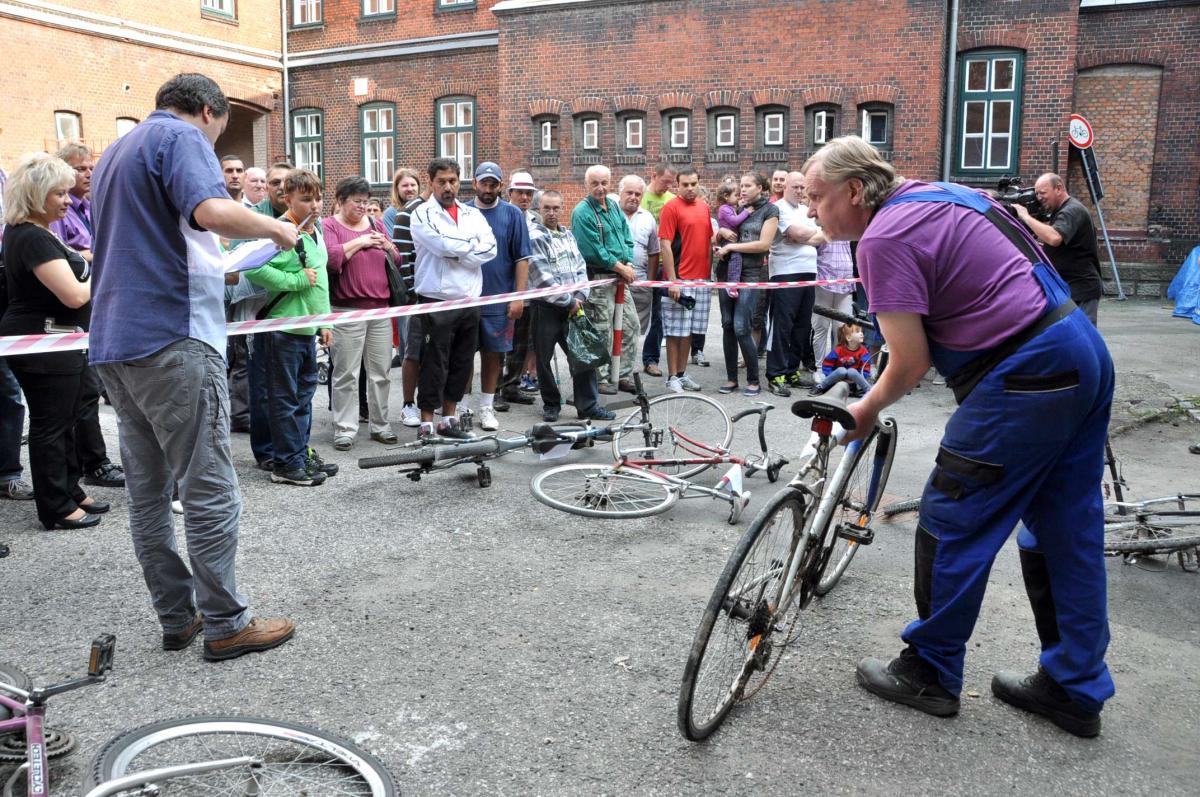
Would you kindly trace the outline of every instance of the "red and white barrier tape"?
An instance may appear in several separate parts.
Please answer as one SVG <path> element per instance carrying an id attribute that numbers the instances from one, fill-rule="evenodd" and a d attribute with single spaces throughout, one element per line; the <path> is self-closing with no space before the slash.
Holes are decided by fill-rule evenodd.
<path id="1" fill-rule="evenodd" d="M 582 289 L 612 284 L 613 278 L 488 296 L 449 300 L 396 307 L 335 312 L 305 316 L 236 322 L 227 325 L 227 335 L 237 335 L 311 327 L 331 327 L 340 324 L 376 319 L 409 316 L 448 310 L 484 306 L 570 293 Z M 57 334 L 0 336 L 0 357 L 88 349 L 88 332 Z M 697 282 L 641 281 L 633 283 L 634 287 L 649 287 L 728 288 L 769 289 L 857 283 L 852 280 L 780 282 Z"/>

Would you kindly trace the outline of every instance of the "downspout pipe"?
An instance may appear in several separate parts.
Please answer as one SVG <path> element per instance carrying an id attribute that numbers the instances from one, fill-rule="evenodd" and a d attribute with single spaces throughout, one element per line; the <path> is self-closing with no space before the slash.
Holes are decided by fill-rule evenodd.
<path id="1" fill-rule="evenodd" d="M 948 40 L 946 60 L 946 71 L 945 120 L 941 177 L 942 181 L 949 181 L 953 166 L 955 127 L 957 64 L 957 40 L 959 13 L 959 0 L 951 0 L 949 13 Z"/>
<path id="2" fill-rule="evenodd" d="M 288 39 L 288 0 L 281 0 L 281 47 L 283 110 L 284 147 L 286 159 L 290 160 L 291 156 L 290 93 Z M 274 160 L 273 156 L 270 160 Z"/>

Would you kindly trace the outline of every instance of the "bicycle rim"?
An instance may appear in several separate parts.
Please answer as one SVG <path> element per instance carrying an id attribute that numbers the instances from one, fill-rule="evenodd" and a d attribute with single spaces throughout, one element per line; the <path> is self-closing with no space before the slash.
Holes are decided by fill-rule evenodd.
<path id="1" fill-rule="evenodd" d="M 733 425 L 728 414 L 721 405 L 709 397 L 691 394 L 670 394 L 650 400 L 647 420 L 650 428 L 646 428 L 640 408 L 626 418 L 612 440 L 613 456 L 618 460 L 627 455 L 635 459 L 684 459 L 710 455 L 713 449 L 723 452 L 728 451 L 733 435 Z M 662 472 L 680 478 L 689 478 L 709 468 L 712 464 L 702 464 L 654 467 Z M 655 435 L 660 432 L 662 438 L 655 443 Z M 629 451 L 653 447 L 652 451 Z"/>
<path id="2" fill-rule="evenodd" d="M 796 490 L 783 490 L 760 512 L 731 554 L 706 608 L 689 653 L 682 680 L 677 717 L 682 735 L 693 742 L 707 738 L 718 728 L 757 672 L 764 672 L 763 681 L 778 661 L 772 650 L 780 635 L 774 610 L 778 607 L 794 546 L 802 536 L 805 511 L 804 497 Z"/>
<path id="3" fill-rule="evenodd" d="M 825 546 L 819 578 L 815 587 L 816 594 L 822 596 L 831 591 L 841 578 L 860 547 L 858 542 L 837 535 L 837 530 L 844 524 L 861 528 L 868 528 L 881 499 L 889 476 L 897 441 L 894 422 L 886 418 L 884 431 L 874 431 L 854 454 L 850 468 L 839 482 L 830 487 L 836 497 L 827 528 L 820 534 Z"/>
<path id="4" fill-rule="evenodd" d="M 1104 553 L 1111 555 L 1134 553 L 1170 553 L 1200 547 L 1200 532 L 1193 523 L 1189 525 L 1166 522 L 1152 514 L 1141 519 L 1118 520 L 1105 522 Z"/>
<path id="5" fill-rule="evenodd" d="M 257 756 L 264 762 L 262 769 L 238 768 L 176 778 L 158 784 L 162 794 L 172 797 L 213 797 L 245 795 L 253 783 L 262 797 L 307 795 L 367 795 L 371 797 L 390 797 L 398 793 L 392 776 L 377 759 L 347 741 L 309 727 L 286 722 L 243 717 L 194 717 L 151 724 L 128 732 L 110 741 L 96 757 L 85 788 L 89 789 L 108 780 L 159 767 L 245 756 Z"/>
<path id="6" fill-rule="evenodd" d="M 570 464 L 543 471 L 534 476 L 531 482 L 531 491 L 537 500 L 553 508 L 573 514 L 590 517 L 616 519 L 645 517 L 666 511 L 678 500 L 678 491 L 668 480 L 654 473 L 621 468 L 612 465 Z"/>

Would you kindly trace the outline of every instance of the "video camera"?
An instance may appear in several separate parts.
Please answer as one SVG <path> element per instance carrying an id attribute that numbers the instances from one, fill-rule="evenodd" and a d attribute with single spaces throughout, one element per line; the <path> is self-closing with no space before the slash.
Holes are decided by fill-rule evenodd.
<path id="1" fill-rule="evenodd" d="M 1013 205 L 1021 205 L 1025 207 L 1033 218 L 1039 221 L 1048 222 L 1051 215 L 1042 206 L 1036 196 L 1034 188 L 1022 188 L 1020 177 L 1006 177 L 1000 179 L 997 185 L 997 192 L 995 197 L 1014 217 L 1018 218 Z"/>

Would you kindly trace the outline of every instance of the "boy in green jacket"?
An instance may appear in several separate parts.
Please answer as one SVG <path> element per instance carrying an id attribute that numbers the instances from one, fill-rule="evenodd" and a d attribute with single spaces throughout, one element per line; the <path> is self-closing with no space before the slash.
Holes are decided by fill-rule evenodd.
<path id="1" fill-rule="evenodd" d="M 318 486 L 337 472 L 337 465 L 326 465 L 309 445 L 312 402 L 318 380 L 315 335 L 328 347 L 331 339 L 331 329 L 304 328 L 263 333 L 266 356 L 268 414 L 274 460 L 271 482 L 304 486 Z M 281 252 L 262 267 L 245 273 L 249 281 L 268 290 L 271 294 L 263 318 L 283 318 L 328 313 L 330 309 L 326 251 L 320 229 L 315 223 L 321 213 L 322 191 L 319 179 L 309 170 L 292 169 L 285 178 L 285 201 L 289 207 L 283 218 L 299 227 L 301 237 L 295 249 Z"/>

